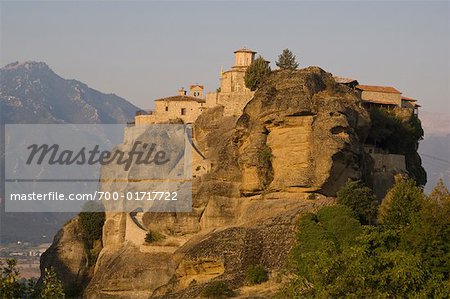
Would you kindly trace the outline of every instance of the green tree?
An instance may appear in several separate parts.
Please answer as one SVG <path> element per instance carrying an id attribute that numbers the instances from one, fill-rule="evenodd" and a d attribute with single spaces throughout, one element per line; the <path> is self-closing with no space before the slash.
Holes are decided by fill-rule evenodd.
<path id="1" fill-rule="evenodd" d="M 63 287 L 61 281 L 57 278 L 56 274 L 52 268 L 50 269 L 45 268 L 44 272 L 45 272 L 41 288 L 40 297 L 40 298 L 45 299 L 51 299 L 64 298 L 65 296 L 63 289 Z"/>
<path id="2" fill-rule="evenodd" d="M 281 69 L 287 69 L 292 70 L 297 69 L 298 65 L 298 63 L 296 61 L 296 56 L 288 49 L 284 49 L 282 53 L 278 56 L 278 60 L 276 63 L 277 66 Z"/>
<path id="3" fill-rule="evenodd" d="M 102 206 L 94 202 L 89 202 L 83 207 L 83 211 L 79 215 L 79 223 L 82 230 L 82 234 L 84 242 L 85 248 L 88 254 L 88 259 L 89 265 L 94 265 L 100 250 L 94 245 L 100 242 L 102 235 L 102 230 L 105 220 L 105 214 Z"/>
<path id="4" fill-rule="evenodd" d="M 302 217 L 299 224 L 298 242 L 291 253 L 291 258 L 297 273 L 309 281 L 317 282 L 327 278 L 320 276 L 316 276 L 324 269 L 328 269 L 333 263 L 333 256 L 341 252 L 342 248 L 345 244 L 351 244 L 362 231 L 359 221 L 354 217 L 354 213 L 348 207 L 340 205 L 336 205 L 331 207 L 325 207 L 321 209 L 315 214 L 307 214 Z M 317 255 L 321 255 L 319 260 Z"/>
<path id="5" fill-rule="evenodd" d="M 1 277 L 0 282 L 0 298 L 20 298 L 22 294 L 22 286 L 19 282 L 19 272 L 16 267 L 17 263 L 15 259 L 6 259 L 6 265 L 2 269 Z"/>
<path id="6" fill-rule="evenodd" d="M 410 224 L 421 208 L 421 204 L 424 198 L 424 196 L 421 188 L 417 186 L 415 181 L 412 179 L 406 179 L 400 176 L 396 176 L 396 182 L 393 187 L 389 190 L 380 207 L 378 213 L 378 220 L 380 224 L 393 227 L 401 227 Z"/>
<path id="7" fill-rule="evenodd" d="M 427 262 L 412 250 L 401 246 L 404 226 L 387 227 L 361 226 L 347 207 L 332 206 L 320 209 L 316 214 L 304 215 L 299 224 L 298 241 L 291 254 L 290 264 L 293 270 L 289 276 L 294 278 L 280 290 L 280 298 L 448 298 L 450 294 L 448 280 L 440 273 L 427 266 Z"/>
<path id="8" fill-rule="evenodd" d="M 372 190 L 366 186 L 360 181 L 355 181 L 349 180 L 337 193 L 337 203 L 347 206 L 354 211 L 359 221 L 363 224 L 373 224 L 376 217 L 376 213 L 378 205 L 378 202 Z"/>
<path id="9" fill-rule="evenodd" d="M 259 88 L 271 71 L 270 67 L 267 61 L 261 56 L 257 57 L 247 69 L 244 78 L 246 87 L 253 91 Z"/>
<path id="10" fill-rule="evenodd" d="M 403 247 L 419 255 L 428 269 L 434 273 L 440 275 L 447 281 L 450 277 L 450 195 L 442 180 L 440 180 L 429 196 L 426 197 L 421 203 L 421 208 L 417 216 L 413 218 L 411 223 L 402 233 Z"/>

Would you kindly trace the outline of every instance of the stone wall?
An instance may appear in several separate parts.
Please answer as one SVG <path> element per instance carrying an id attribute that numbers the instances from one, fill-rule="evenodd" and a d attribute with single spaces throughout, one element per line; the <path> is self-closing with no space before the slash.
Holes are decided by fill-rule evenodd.
<path id="1" fill-rule="evenodd" d="M 137 125 L 158 123 L 165 122 L 175 119 L 182 119 L 186 123 L 193 123 L 197 118 L 204 110 L 206 108 L 206 104 L 204 103 L 191 100 L 187 100 L 185 101 L 155 101 L 155 109 L 153 113 L 149 115 L 139 115 L 135 117 L 135 124 Z"/>
<path id="2" fill-rule="evenodd" d="M 220 92 L 218 95 L 217 104 L 224 106 L 224 116 L 237 116 L 241 115 L 246 104 L 253 98 L 254 92 L 249 91 L 237 92 L 230 92 L 232 93 Z"/>
<path id="3" fill-rule="evenodd" d="M 372 177 L 373 183 L 373 189 L 378 199 L 383 199 L 389 189 L 395 182 L 394 176 L 399 173 L 405 173 L 407 172 L 406 168 L 405 157 L 404 155 L 393 154 L 377 153 L 372 153 L 369 155 L 373 158 L 374 162 Z"/>
<path id="4" fill-rule="evenodd" d="M 247 87 L 246 89 L 244 77 L 245 76 L 246 68 L 234 68 L 231 70 L 223 73 L 221 79 L 221 92 L 226 92 L 224 93 L 233 92 L 239 92 L 250 91 Z"/>

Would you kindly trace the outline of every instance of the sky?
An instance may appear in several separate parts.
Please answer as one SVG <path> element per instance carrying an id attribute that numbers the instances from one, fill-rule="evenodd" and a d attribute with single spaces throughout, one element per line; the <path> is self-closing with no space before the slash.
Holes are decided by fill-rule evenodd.
<path id="1" fill-rule="evenodd" d="M 318 66 L 333 74 L 355 78 L 362 84 L 394 86 L 407 96 L 419 99 L 423 110 L 437 113 L 450 112 L 450 2 L 412 1 L 391 2 L 297 1 L 196 2 L 114 1 L 89 2 L 23 1 L 0 3 L 0 61 L 2 66 L 15 61 L 44 61 L 60 76 L 81 81 L 105 93 L 114 93 L 145 109 L 152 108 L 154 99 L 176 94 L 177 89 L 196 83 L 204 84 L 207 91 L 214 91 L 219 85 L 220 68 L 229 69 L 234 63 L 233 51 L 245 46 L 254 50 L 272 62 L 272 69 L 281 50 L 288 47 L 296 55 L 301 67 Z"/>

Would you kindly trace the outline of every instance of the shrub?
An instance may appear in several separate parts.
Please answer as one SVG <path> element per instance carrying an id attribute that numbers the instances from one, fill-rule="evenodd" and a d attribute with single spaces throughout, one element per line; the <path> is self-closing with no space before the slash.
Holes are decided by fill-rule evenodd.
<path id="1" fill-rule="evenodd" d="M 102 235 L 102 231 L 103 225 L 105 221 L 105 213 L 102 211 L 100 212 L 101 207 L 97 204 L 93 202 L 90 202 L 84 206 L 83 211 L 79 215 L 79 223 L 81 227 L 85 244 L 88 249 L 92 249 L 94 245 L 94 241 L 101 240 Z"/>
<path id="2" fill-rule="evenodd" d="M 45 274 L 43 280 L 41 289 L 40 298 L 45 299 L 64 298 L 65 296 L 62 284 L 61 282 L 56 275 L 56 274 L 53 269 L 49 269 L 45 268 Z"/>
<path id="3" fill-rule="evenodd" d="M 163 235 L 153 231 L 149 230 L 146 235 L 145 240 L 146 243 L 151 243 L 159 241 L 164 239 L 164 237 Z"/>
<path id="4" fill-rule="evenodd" d="M 373 224 L 376 217 L 376 213 L 378 205 L 378 202 L 372 190 L 366 186 L 360 181 L 353 181 L 349 180 L 337 193 L 337 203 L 344 205 L 348 207 L 353 210 L 358 219 L 363 224 Z"/>
<path id="5" fill-rule="evenodd" d="M 250 284 L 259 284 L 268 280 L 268 274 L 264 267 L 261 265 L 253 265 L 248 268 L 246 274 L 246 281 Z"/>
<path id="6" fill-rule="evenodd" d="M 234 293 L 228 286 L 225 282 L 214 282 L 212 283 L 211 283 L 206 286 L 205 287 L 202 292 L 202 296 L 206 297 L 207 298 L 225 298 L 234 296 Z"/>
<path id="7" fill-rule="evenodd" d="M 356 219 L 352 220 L 347 207 L 332 206 L 320 209 L 316 215 L 309 214 L 302 217 L 298 234 L 298 242 L 291 255 L 291 281 L 280 290 L 279 297 L 285 298 L 449 298 L 450 288 L 448 281 L 448 248 L 444 246 L 448 243 L 449 227 L 448 209 L 435 218 L 436 210 L 417 214 L 414 220 L 425 217 L 424 221 L 420 223 L 411 231 L 413 223 L 409 226 L 360 226 Z M 440 201 L 440 208 L 444 209 L 444 200 L 430 201 L 430 205 Z M 439 192 L 438 198 L 446 198 L 444 190 Z M 403 241 L 406 232 L 408 238 Z M 429 227 L 422 227 L 427 222 Z M 401 244 L 408 241 L 403 248 Z"/>
<path id="8" fill-rule="evenodd" d="M 94 202 L 89 202 L 83 207 L 83 211 L 79 215 L 79 224 L 81 228 L 82 232 L 83 239 L 85 247 L 88 257 L 88 265 L 90 266 L 94 265 L 97 259 L 99 252 L 101 248 L 102 230 L 105 220 L 105 214 L 102 206 Z"/>
<path id="9" fill-rule="evenodd" d="M 271 71 L 267 61 L 262 57 L 260 56 L 256 59 L 255 59 L 247 69 L 244 78 L 246 87 L 253 91 L 259 88 L 268 75 Z"/>
<path id="10" fill-rule="evenodd" d="M 388 192 L 379 209 L 378 218 L 379 223 L 387 226 L 396 227 L 401 227 L 407 225 L 409 225 L 420 209 L 424 196 L 421 188 L 417 186 L 415 181 L 412 179 L 405 179 L 399 176 L 397 176 L 395 184 Z"/>

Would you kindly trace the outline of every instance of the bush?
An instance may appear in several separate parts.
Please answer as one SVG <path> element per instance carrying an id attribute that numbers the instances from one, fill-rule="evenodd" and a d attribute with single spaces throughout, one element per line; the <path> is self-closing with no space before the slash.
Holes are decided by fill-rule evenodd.
<path id="1" fill-rule="evenodd" d="M 56 274 L 53 269 L 49 269 L 45 268 L 45 272 L 43 280 L 41 289 L 40 298 L 45 299 L 47 299 L 64 298 L 65 296 L 62 284 L 61 282 L 56 275 Z"/>
<path id="2" fill-rule="evenodd" d="M 153 231 L 149 230 L 146 235 L 145 240 L 146 243 L 151 243 L 159 241 L 164 239 L 164 237 L 163 235 Z"/>
<path id="3" fill-rule="evenodd" d="M 225 298 L 234 296 L 234 292 L 229 288 L 225 282 L 213 282 L 208 285 L 204 288 L 201 295 L 207 298 Z"/>
<path id="4" fill-rule="evenodd" d="M 424 215 L 413 219 L 418 219 L 428 215 L 423 223 L 429 223 L 429 216 L 434 218 L 431 225 L 423 229 L 422 225 L 417 225 L 414 231 L 409 232 L 410 226 L 377 227 L 371 226 L 360 226 L 356 219 L 351 220 L 351 216 L 346 209 L 333 207 L 321 208 L 316 215 L 309 214 L 302 217 L 299 228 L 298 243 L 294 248 L 290 262 L 291 272 L 291 281 L 280 290 L 280 298 L 444 298 L 449 298 L 450 292 L 448 281 L 448 248 L 444 246 L 448 243 L 449 227 L 448 209 L 435 218 L 432 213 L 424 211 Z M 405 232 L 409 235 L 407 245 L 402 247 Z M 416 241 L 419 234 L 418 244 L 410 243 Z"/>
<path id="5" fill-rule="evenodd" d="M 264 267 L 261 265 L 253 265 L 255 266 L 251 266 L 247 269 L 246 276 L 246 281 L 250 284 L 259 284 L 264 282 L 268 280 L 268 274 Z"/>
<path id="6" fill-rule="evenodd" d="M 410 224 L 419 211 L 424 198 L 423 193 L 421 188 L 417 186 L 415 181 L 411 179 L 405 179 L 399 176 L 396 177 L 396 182 L 392 188 L 388 192 L 379 209 L 378 218 L 379 223 L 391 227 L 402 227 Z"/>
<path id="7" fill-rule="evenodd" d="M 102 235 L 102 231 L 103 225 L 105 221 L 105 212 L 99 212 L 100 206 L 94 202 L 90 202 L 84 206 L 83 211 L 79 215 L 79 223 L 81 227 L 86 248 L 88 249 L 92 249 L 96 240 L 101 240 Z"/>
<path id="8" fill-rule="evenodd" d="M 348 207 L 353 210 L 359 221 L 363 224 L 373 224 L 376 218 L 376 213 L 378 205 L 378 202 L 372 190 L 364 185 L 361 181 L 353 181 L 349 180 L 337 193 L 337 203 L 344 205 Z"/>
<path id="9" fill-rule="evenodd" d="M 82 234 L 85 247 L 88 257 L 88 265 L 93 266 L 96 261 L 101 248 L 102 230 L 105 220 L 105 214 L 103 211 L 103 206 L 100 205 L 94 202 L 89 202 L 83 207 L 83 211 L 79 215 L 79 224 L 82 230 Z"/>
<path id="10" fill-rule="evenodd" d="M 271 71 L 267 61 L 262 57 L 260 56 L 256 59 L 255 59 L 247 69 L 244 78 L 246 87 L 253 91 L 259 88 L 266 78 Z"/>

